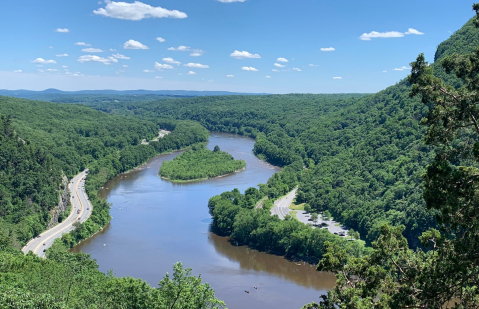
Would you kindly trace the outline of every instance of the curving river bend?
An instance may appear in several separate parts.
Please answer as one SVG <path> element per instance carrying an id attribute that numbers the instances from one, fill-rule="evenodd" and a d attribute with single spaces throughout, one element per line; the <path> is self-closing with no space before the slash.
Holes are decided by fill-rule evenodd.
<path id="1" fill-rule="evenodd" d="M 307 264 L 298 265 L 283 258 L 254 250 L 244 246 L 235 246 L 229 243 L 227 238 L 217 236 L 209 231 L 211 219 L 207 207 L 208 199 L 213 196 L 238 187 L 242 192 L 248 188 L 267 181 L 279 169 L 260 160 L 252 153 L 255 140 L 232 134 L 212 133 L 207 147 L 211 149 L 216 145 L 238 159 L 246 160 L 247 165 L 246 170 L 232 175 L 194 183 L 174 184 L 159 177 L 158 172 L 163 161 L 174 159 L 180 152 L 155 157 L 142 167 L 126 174 L 122 174 L 108 182 L 99 193 L 112 204 L 111 209 L 112 221 L 101 233 L 75 247 L 72 251 L 89 253 L 98 263 L 101 271 L 105 272 L 112 269 L 117 276 L 129 276 L 146 280 L 151 286 L 156 286 L 166 272 L 172 273 L 172 265 L 180 260 L 184 267 L 191 267 L 195 275 L 201 274 L 204 281 L 210 283 L 215 290 L 218 298 L 225 301 L 229 309 L 300 309 L 304 304 L 317 300 L 320 295 L 334 286 L 335 280 L 334 274 L 315 272 L 315 267 Z"/>

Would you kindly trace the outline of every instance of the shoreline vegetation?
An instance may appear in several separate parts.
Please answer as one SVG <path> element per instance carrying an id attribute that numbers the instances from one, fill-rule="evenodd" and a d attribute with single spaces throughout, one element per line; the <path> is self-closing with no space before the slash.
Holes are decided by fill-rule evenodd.
<path id="1" fill-rule="evenodd" d="M 229 154 L 220 150 L 219 146 L 215 146 L 213 151 L 206 148 L 204 143 L 193 146 L 192 150 L 186 151 L 171 161 L 163 162 L 158 175 L 163 179 L 176 183 L 186 183 L 200 181 L 225 176 L 242 171 L 246 168 L 246 163 L 242 160 L 236 160 Z"/>

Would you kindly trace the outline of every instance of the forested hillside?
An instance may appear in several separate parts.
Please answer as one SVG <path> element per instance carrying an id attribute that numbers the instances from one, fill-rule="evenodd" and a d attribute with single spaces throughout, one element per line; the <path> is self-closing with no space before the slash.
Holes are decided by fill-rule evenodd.
<path id="1" fill-rule="evenodd" d="M 309 168 L 301 175 L 298 200 L 309 204 L 318 211 L 329 209 L 337 219 L 360 232 L 363 238 L 372 241 L 378 235 L 381 224 L 406 225 L 405 235 L 412 246 L 418 246 L 417 238 L 424 230 L 434 225 L 434 213 L 426 210 L 422 195 L 422 172 L 433 156 L 432 150 L 423 143 L 425 129 L 420 126 L 420 121 L 426 114 L 426 109 L 418 99 L 409 98 L 410 87 L 406 81 L 402 81 L 374 95 L 314 95 L 302 94 L 261 96 L 201 97 L 144 103 L 109 103 L 97 108 L 116 113 L 132 115 L 145 119 L 160 117 L 196 120 L 210 130 L 243 134 L 256 138 L 255 153 L 273 164 L 285 166 L 297 161 Z M 472 51 L 479 41 L 478 33 L 469 21 L 465 26 L 440 45 L 436 54 L 436 61 L 454 52 L 467 53 Z M 443 75 L 443 71 L 435 66 L 437 75 Z M 285 192 L 272 192 L 273 196 Z M 455 83 L 456 79 L 450 79 L 450 83 Z"/>
<path id="2" fill-rule="evenodd" d="M 148 121 L 107 114 L 84 106 L 59 104 L 6 97 L 0 97 L 0 112 L 3 116 L 1 122 L 0 177 L 0 221 L 2 233 L 2 241 L 20 249 L 24 243 L 44 230 L 50 219 L 49 211 L 58 204 L 62 175 L 70 177 L 87 167 L 91 170 L 86 187 L 94 207 L 92 217 L 80 227 L 67 242 L 71 245 L 99 230 L 109 221 L 108 204 L 104 201 L 96 198 L 96 192 L 105 182 L 119 173 L 127 171 L 143 163 L 156 154 L 183 148 L 199 142 L 205 142 L 209 136 L 208 131 L 196 123 L 188 121 L 164 120 Z M 168 136 L 148 145 L 140 145 L 142 139 L 152 139 L 157 136 L 160 127 L 173 131 Z"/>

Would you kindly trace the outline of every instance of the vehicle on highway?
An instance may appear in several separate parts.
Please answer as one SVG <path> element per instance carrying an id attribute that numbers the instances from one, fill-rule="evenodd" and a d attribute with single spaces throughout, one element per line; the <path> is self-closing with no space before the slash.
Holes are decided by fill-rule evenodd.
<path id="1" fill-rule="evenodd" d="M 77 210 L 77 214 L 81 213 L 80 212 L 80 210 Z"/>

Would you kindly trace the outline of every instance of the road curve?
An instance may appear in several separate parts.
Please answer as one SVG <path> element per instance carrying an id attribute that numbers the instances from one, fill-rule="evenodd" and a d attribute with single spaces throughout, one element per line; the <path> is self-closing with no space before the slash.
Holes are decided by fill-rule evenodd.
<path id="1" fill-rule="evenodd" d="M 42 233 L 37 237 L 30 240 L 22 249 L 25 254 L 30 251 L 39 256 L 45 258 L 45 252 L 47 248 L 51 247 L 55 239 L 61 238 L 64 233 L 68 233 L 74 229 L 73 224 L 77 222 L 83 223 L 89 218 L 92 212 L 92 206 L 88 198 L 84 188 L 85 179 L 87 174 L 87 169 L 81 173 L 77 175 L 69 182 L 68 186 L 70 193 L 70 197 L 71 209 L 70 214 L 63 222 L 48 230 Z"/>
<path id="2" fill-rule="evenodd" d="M 274 206 L 271 210 L 271 214 L 274 215 L 278 215 L 280 219 L 284 219 L 287 214 L 288 216 L 290 211 L 289 207 L 293 201 L 296 196 L 297 190 L 297 188 L 293 190 L 285 196 L 280 199 L 279 199 L 274 202 Z"/>

